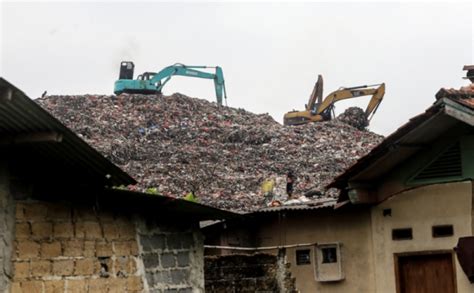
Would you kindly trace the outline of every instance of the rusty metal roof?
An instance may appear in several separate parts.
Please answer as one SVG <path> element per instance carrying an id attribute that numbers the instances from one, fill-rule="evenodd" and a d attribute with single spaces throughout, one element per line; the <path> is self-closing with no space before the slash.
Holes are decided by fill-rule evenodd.
<path id="1" fill-rule="evenodd" d="M 337 201 L 337 199 L 333 198 L 323 198 L 315 200 L 306 203 L 290 205 L 284 205 L 273 207 L 266 207 L 258 210 L 252 213 L 262 213 L 282 211 L 305 210 L 312 210 L 324 208 L 332 208 L 336 205 Z"/>
<path id="2" fill-rule="evenodd" d="M 474 116 L 472 110 L 474 110 L 474 92 L 464 91 L 466 90 L 442 89 L 436 94 L 437 101 L 423 113 L 412 118 L 385 139 L 365 156 L 361 158 L 341 174 L 336 177 L 326 188 L 335 188 L 342 189 L 346 188 L 350 178 L 355 178 L 364 180 L 370 178 L 383 175 L 383 173 L 409 157 L 440 134 L 461 121 L 468 123 L 474 122 Z M 454 118 L 449 110 L 458 104 L 468 112 L 468 120 L 460 120 L 461 116 Z"/>
<path id="3" fill-rule="evenodd" d="M 24 93 L 6 80 L 0 77 L 0 147 L 8 154 L 15 157 L 15 167 L 28 171 L 32 177 L 47 177 L 66 178 L 71 181 L 99 185 L 113 186 L 135 184 L 136 182 L 133 178 L 103 156 L 41 107 Z"/>
<path id="4" fill-rule="evenodd" d="M 200 220 L 218 220 L 243 217 L 243 215 L 232 212 L 193 202 L 182 199 L 158 195 L 119 189 L 105 189 L 100 195 L 97 200 L 101 204 L 122 209 L 128 212 L 134 212 L 142 214 L 148 213 L 155 215 L 159 214 L 160 217 L 184 219 Z"/>

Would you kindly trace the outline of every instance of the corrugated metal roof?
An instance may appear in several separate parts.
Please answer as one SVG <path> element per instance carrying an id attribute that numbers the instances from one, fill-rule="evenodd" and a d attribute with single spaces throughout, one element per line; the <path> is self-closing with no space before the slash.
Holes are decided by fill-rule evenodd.
<path id="1" fill-rule="evenodd" d="M 56 171 L 58 175 L 70 172 L 69 177 L 75 176 L 78 181 L 84 181 L 113 186 L 135 184 L 136 182 L 133 178 L 103 156 L 50 114 L 29 98 L 20 90 L 4 79 L 0 77 L 0 139 L 11 141 L 1 147 L 8 148 L 12 152 L 24 152 L 29 154 L 29 160 L 38 158 L 48 165 L 42 166 L 52 175 Z M 46 135 L 56 136 L 56 141 L 42 141 L 37 137 Z"/>
<path id="2" fill-rule="evenodd" d="M 160 217 L 186 219 L 199 220 L 217 220 L 242 217 L 242 215 L 201 204 L 181 199 L 152 194 L 116 189 L 106 189 L 98 198 L 99 203 L 109 206 L 121 208 L 129 212 L 134 212 L 142 214 L 147 213 L 156 215 L 160 215 Z"/>
<path id="3" fill-rule="evenodd" d="M 337 199 L 331 198 L 322 198 L 324 199 L 319 199 L 310 201 L 305 203 L 289 205 L 283 205 L 275 207 L 266 207 L 254 212 L 255 213 L 261 213 L 282 211 L 299 210 L 312 210 L 324 208 L 333 208 L 336 204 L 337 203 Z"/>

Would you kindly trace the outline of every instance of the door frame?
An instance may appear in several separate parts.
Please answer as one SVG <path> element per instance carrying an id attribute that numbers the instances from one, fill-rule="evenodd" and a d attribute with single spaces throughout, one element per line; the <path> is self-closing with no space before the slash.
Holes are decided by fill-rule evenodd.
<path id="1" fill-rule="evenodd" d="M 451 255 L 452 265 L 453 272 L 454 292 L 458 292 L 457 287 L 456 265 L 455 254 L 454 250 L 448 250 L 439 250 L 419 251 L 395 253 L 394 254 L 394 267 L 395 271 L 396 291 L 397 293 L 401 293 L 400 283 L 399 262 L 399 258 L 404 257 L 411 256 L 415 256 L 438 255 Z"/>

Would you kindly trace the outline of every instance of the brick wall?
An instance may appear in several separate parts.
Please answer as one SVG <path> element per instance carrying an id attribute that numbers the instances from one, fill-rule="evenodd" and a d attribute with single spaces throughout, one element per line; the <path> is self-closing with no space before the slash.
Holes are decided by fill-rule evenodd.
<path id="1" fill-rule="evenodd" d="M 112 214 L 95 212 L 93 208 L 72 206 L 68 204 L 54 204 L 35 201 L 18 201 L 16 207 L 15 220 L 16 218 L 13 263 L 13 281 L 10 292 L 44 293 L 59 292 L 142 292 L 144 287 L 140 272 L 141 263 L 136 238 L 136 231 L 132 220 L 123 216 L 117 216 Z"/>
<path id="2" fill-rule="evenodd" d="M 166 223 L 162 220 L 158 219 L 146 222 L 142 221 L 138 226 L 138 232 L 141 249 L 141 256 L 143 261 L 147 283 L 147 288 L 149 292 L 164 293 L 181 293 L 204 292 L 203 249 L 203 238 L 197 226 L 189 222 L 181 223 L 176 221 Z"/>
<path id="3" fill-rule="evenodd" d="M 295 279 L 291 275 L 284 253 L 278 255 L 262 254 L 245 255 L 239 254 L 219 256 L 206 256 L 205 261 L 205 291 L 208 293 L 219 293 L 223 292 L 230 293 L 239 293 L 248 292 L 246 293 L 265 292 L 272 293 L 276 292 L 289 293 L 297 292 L 295 285 Z"/>

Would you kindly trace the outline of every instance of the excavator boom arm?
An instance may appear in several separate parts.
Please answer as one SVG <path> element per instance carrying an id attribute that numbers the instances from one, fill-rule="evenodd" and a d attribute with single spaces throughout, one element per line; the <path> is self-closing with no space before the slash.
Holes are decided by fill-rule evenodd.
<path id="1" fill-rule="evenodd" d="M 216 75 L 211 73 L 199 71 L 190 67 L 178 65 L 173 65 L 165 68 L 155 74 L 151 81 L 154 82 L 160 82 L 164 79 L 174 75 L 193 77 L 199 78 L 210 79 L 215 79 Z"/>
<path id="2" fill-rule="evenodd" d="M 227 99 L 223 74 L 222 68 L 218 66 L 217 67 L 197 66 L 188 66 L 180 64 L 175 64 L 167 67 L 155 74 L 151 80 L 152 84 L 157 84 L 157 91 L 161 91 L 164 86 L 174 75 L 208 79 L 214 80 L 215 90 L 218 104 L 222 105 L 222 98 Z M 196 68 L 216 68 L 216 73 L 214 74 L 197 70 Z"/>
<path id="3" fill-rule="evenodd" d="M 385 93 L 385 84 L 383 83 L 376 89 L 376 93 L 374 93 L 365 111 L 365 114 L 368 120 L 370 121 L 370 120 L 373 115 L 377 110 L 380 104 L 381 103 Z"/>
<path id="4" fill-rule="evenodd" d="M 322 75 L 318 75 L 318 79 L 314 87 L 311 95 L 307 105 L 306 106 L 306 110 L 308 111 L 312 111 L 314 107 L 316 102 L 321 103 L 323 90 L 323 80 Z"/>
<path id="5" fill-rule="evenodd" d="M 381 84 L 378 88 L 362 88 L 362 87 L 350 89 L 345 89 L 337 90 L 328 95 L 323 101 L 315 114 L 321 114 L 338 101 L 348 99 L 371 95 L 373 96 L 366 110 L 366 118 L 373 110 L 377 108 L 381 101 L 385 92 L 385 85 Z"/>

